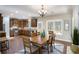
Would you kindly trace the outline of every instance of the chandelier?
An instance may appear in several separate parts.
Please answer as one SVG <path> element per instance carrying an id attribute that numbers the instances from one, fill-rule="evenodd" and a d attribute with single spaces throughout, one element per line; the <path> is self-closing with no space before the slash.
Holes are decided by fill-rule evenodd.
<path id="1" fill-rule="evenodd" d="M 40 16 L 43 17 L 46 15 L 47 11 L 44 6 L 45 5 L 41 5 L 41 10 L 39 12 Z"/>

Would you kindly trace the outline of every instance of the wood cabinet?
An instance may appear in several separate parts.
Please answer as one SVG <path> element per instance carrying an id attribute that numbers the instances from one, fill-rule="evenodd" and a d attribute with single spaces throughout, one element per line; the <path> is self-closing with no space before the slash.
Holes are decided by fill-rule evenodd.
<path id="1" fill-rule="evenodd" d="M 28 27 L 28 20 L 23 20 L 23 27 Z"/>
<path id="2" fill-rule="evenodd" d="M 11 18 L 10 21 L 10 28 L 14 25 L 18 26 L 19 29 L 20 27 L 18 34 L 21 35 L 25 35 L 30 36 L 30 31 L 29 30 L 25 30 L 24 27 L 28 27 L 28 19 L 21 19 Z M 37 19 L 31 19 L 31 27 L 37 27 Z M 14 35 L 14 33 L 11 29 L 10 31 L 10 36 L 13 37 Z M 35 33 L 32 33 L 34 36 L 38 34 Z"/>
<path id="3" fill-rule="evenodd" d="M 19 27 L 23 28 L 28 26 L 28 20 L 26 19 L 20 19 L 22 20 L 18 19 L 13 19 L 15 18 L 11 19 L 10 20 L 10 26 L 11 28 L 14 24 L 18 26 Z"/>
<path id="4" fill-rule="evenodd" d="M 18 27 L 22 28 L 27 27 L 28 27 L 28 20 L 18 20 Z"/>
<path id="5" fill-rule="evenodd" d="M 18 27 L 23 28 L 23 20 L 19 20 L 18 23 Z"/>
<path id="6" fill-rule="evenodd" d="M 6 33 L 4 31 L 0 31 L 0 35 L 1 39 L 2 37 L 6 37 Z"/>
<path id="7" fill-rule="evenodd" d="M 28 20 L 26 19 L 19 19 L 11 18 L 10 21 L 10 28 L 15 25 L 19 27 L 18 28 L 24 29 L 23 28 L 28 26 Z M 10 31 L 10 36 L 13 37 L 14 36 L 14 32 L 11 30 Z"/>
<path id="8" fill-rule="evenodd" d="M 10 26 L 11 28 L 14 24 L 21 28 L 28 27 L 28 20 L 26 19 L 17 19 L 14 18 L 10 19 Z M 31 27 L 37 27 L 37 19 L 31 19 Z"/>
<path id="9" fill-rule="evenodd" d="M 28 30 L 23 29 L 19 30 L 18 34 L 21 35 L 28 36 L 32 35 L 31 34 L 29 30 Z"/>
<path id="10" fill-rule="evenodd" d="M 12 25 L 17 25 L 18 27 L 18 19 L 16 19 L 12 18 L 11 20 L 10 18 L 10 27 L 14 26 Z"/>
<path id="11" fill-rule="evenodd" d="M 3 18 L 0 13 L 0 31 L 3 31 Z"/>
<path id="12" fill-rule="evenodd" d="M 0 31 L 0 51 L 2 54 L 4 50 L 5 52 L 9 47 L 9 42 L 10 41 L 6 40 L 6 33 L 4 31 Z"/>

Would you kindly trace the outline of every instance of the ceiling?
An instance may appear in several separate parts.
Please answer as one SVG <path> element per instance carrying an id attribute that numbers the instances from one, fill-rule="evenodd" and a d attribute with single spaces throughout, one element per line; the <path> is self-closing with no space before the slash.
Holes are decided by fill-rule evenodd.
<path id="1" fill-rule="evenodd" d="M 40 9 L 41 11 L 41 5 L 0 5 L 0 13 L 4 14 L 2 15 L 7 15 L 11 17 L 18 18 L 22 18 L 20 19 L 24 18 L 25 19 L 29 17 L 39 17 L 40 16 L 38 12 Z M 71 11 L 72 7 L 71 5 L 44 5 L 46 10 L 47 10 L 47 12 L 46 16 L 55 15 L 60 14 L 69 13 Z"/>

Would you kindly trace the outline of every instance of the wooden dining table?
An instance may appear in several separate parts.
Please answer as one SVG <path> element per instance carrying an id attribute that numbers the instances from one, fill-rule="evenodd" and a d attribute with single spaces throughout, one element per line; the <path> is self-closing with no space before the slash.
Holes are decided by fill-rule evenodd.
<path id="1" fill-rule="evenodd" d="M 31 40 L 32 44 L 36 45 L 40 48 L 40 52 L 41 54 L 41 49 L 46 43 L 47 45 L 48 40 L 49 42 L 49 37 L 45 37 L 41 38 L 41 36 L 33 36 L 35 37 L 30 37 L 30 42 Z"/>

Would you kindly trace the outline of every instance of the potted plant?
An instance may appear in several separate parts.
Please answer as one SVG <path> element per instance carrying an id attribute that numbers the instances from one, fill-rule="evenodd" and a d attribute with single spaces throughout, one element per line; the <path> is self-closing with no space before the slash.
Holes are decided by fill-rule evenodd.
<path id="1" fill-rule="evenodd" d="M 74 28 L 72 40 L 71 50 L 75 53 L 79 53 L 79 33 L 77 28 Z"/>

